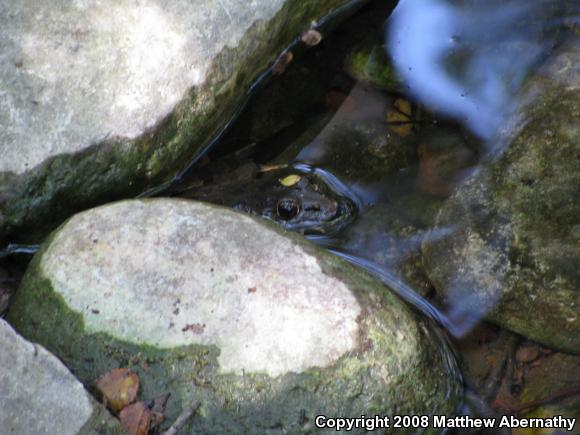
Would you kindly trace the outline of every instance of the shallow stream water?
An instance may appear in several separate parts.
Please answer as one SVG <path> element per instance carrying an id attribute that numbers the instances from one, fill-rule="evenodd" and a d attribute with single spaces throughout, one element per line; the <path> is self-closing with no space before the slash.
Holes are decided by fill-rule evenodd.
<path id="1" fill-rule="evenodd" d="M 253 97 L 247 109 L 224 138 L 197 167 L 197 171 L 175 193 L 199 191 L 187 196 L 228 205 L 274 220 L 288 228 L 302 232 L 306 237 L 375 275 L 420 312 L 433 319 L 456 344 L 465 374 L 466 407 L 459 412 L 475 415 L 500 415 L 542 408 L 578 394 L 557 394 L 532 404 L 510 402 L 506 397 L 516 395 L 521 385 L 513 385 L 510 380 L 523 364 L 518 352 L 538 345 L 482 321 L 492 306 L 459 299 L 446 299 L 431 283 L 420 267 L 422 244 L 447 237 L 468 223 L 460 221 L 434 230 L 433 223 L 439 208 L 462 183 L 480 170 L 481 164 L 499 158 L 509 147 L 500 134 L 505 122 L 517 109 L 517 96 L 524 82 L 545 60 L 578 20 L 572 15 L 565 15 L 560 3 L 551 1 L 484 1 L 401 0 L 391 15 L 392 6 L 375 1 L 298 60 Z M 348 217 L 339 224 L 307 225 L 293 225 L 307 209 L 301 202 L 305 193 L 288 181 L 289 173 L 297 178 L 316 177 L 331 190 L 334 201 L 349 201 Z M 538 346 L 538 355 L 551 355 L 554 351 Z M 253 166 L 249 172 L 238 171 L 250 161 Z M 357 50 L 367 55 L 356 65 Z M 578 410 L 578 398 L 572 400 L 572 409 Z M 536 358 L 530 364 L 542 365 L 542 359 Z M 380 73 L 377 62 L 389 71 Z M 358 71 L 347 71 L 349 62 Z M 317 212 L 329 206 L 321 202 Z M 266 179 L 274 189 L 263 186 Z"/>

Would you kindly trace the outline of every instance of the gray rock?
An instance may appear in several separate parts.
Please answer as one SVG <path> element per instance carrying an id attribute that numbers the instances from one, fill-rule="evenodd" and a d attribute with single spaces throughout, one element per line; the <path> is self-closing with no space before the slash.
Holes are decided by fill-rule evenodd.
<path id="1" fill-rule="evenodd" d="M 50 237 L 31 265 L 7 315 L 24 335 L 44 344 L 69 364 L 82 379 L 92 379 L 113 367 L 127 366 L 139 374 L 145 399 L 169 393 L 173 394 L 165 413 L 170 423 L 192 400 L 202 404 L 189 426 L 196 433 L 224 433 L 235 430 L 246 433 L 295 432 L 312 430 L 316 415 L 407 414 L 452 414 L 459 398 L 460 385 L 451 354 L 428 320 L 419 317 L 375 279 L 312 244 L 265 221 L 213 205 L 173 199 L 123 201 L 76 215 Z"/>
<path id="2" fill-rule="evenodd" d="M 83 386 L 56 357 L 49 353 L 41 346 L 28 342 L 18 335 L 4 320 L 0 319 L 0 382 L 2 386 L 0 393 L 0 427 L 4 435 L 47 434 L 59 434 L 63 435 L 83 433 L 119 434 L 123 433 L 117 422 L 85 390 Z"/>
<path id="3" fill-rule="evenodd" d="M 345 4 L 347 0 L 322 0 L 314 2 L 292 2 L 285 0 L 255 0 L 248 3 L 237 0 L 177 1 L 170 2 L 60 1 L 42 4 L 27 0 L 19 2 L 0 0 L 0 90 L 0 239 L 10 234 L 33 239 L 45 234 L 46 229 L 76 211 L 111 199 L 134 194 L 170 176 L 186 163 L 234 112 L 252 80 L 276 58 L 280 51 L 314 20 Z"/>
<path id="4" fill-rule="evenodd" d="M 579 45 L 566 44 L 527 85 L 524 102 L 517 115 L 506 124 L 503 141 L 511 144 L 502 156 L 485 167 L 458 189 L 438 215 L 438 229 L 456 226 L 457 230 L 448 239 L 424 245 L 424 259 L 430 278 L 453 304 L 477 315 L 486 315 L 489 320 L 550 347 L 578 354 L 580 350 L 580 244 L 579 222 L 580 210 L 580 102 L 578 86 Z"/>

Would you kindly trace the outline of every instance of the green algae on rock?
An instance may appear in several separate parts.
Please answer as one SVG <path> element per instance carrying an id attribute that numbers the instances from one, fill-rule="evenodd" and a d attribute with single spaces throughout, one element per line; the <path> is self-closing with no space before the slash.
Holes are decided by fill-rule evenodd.
<path id="1" fill-rule="evenodd" d="M 580 354 L 580 234 L 578 230 L 580 211 L 580 129 L 578 122 L 580 111 L 577 68 L 580 50 L 577 44 L 564 46 L 542 70 L 528 82 L 526 90 L 527 101 L 512 121 L 508 122 L 504 139 L 511 145 L 497 160 L 490 163 L 458 189 L 441 211 L 437 219 L 438 229 L 455 225 L 456 231 L 448 238 L 424 246 L 424 261 L 430 277 L 438 289 L 457 304 L 476 314 L 486 314 L 490 321 L 552 348 Z"/>
<path id="2" fill-rule="evenodd" d="M 151 199 L 119 202 L 84 212 L 71 218 L 49 238 L 31 264 L 7 316 L 22 334 L 49 347 L 86 383 L 115 366 L 129 367 L 140 375 L 143 399 L 171 393 L 166 415 L 170 422 L 194 399 L 202 404 L 189 424 L 196 433 L 224 433 L 232 430 L 247 433 L 264 433 L 275 430 L 293 433 L 312 430 L 316 414 L 359 416 L 363 414 L 453 414 L 462 390 L 450 352 L 430 322 L 418 315 L 372 277 L 310 243 L 267 222 L 217 206 L 178 199 Z"/>
<path id="3" fill-rule="evenodd" d="M 354 80 L 367 82 L 371 84 L 387 91 L 397 91 L 401 90 L 402 86 L 396 75 L 395 71 L 386 53 L 385 47 L 377 44 L 354 49 L 346 56 L 344 69 Z"/>
<path id="4" fill-rule="evenodd" d="M 3 388 L 0 397 L 0 427 L 4 433 L 25 434 L 49 433 L 66 435 L 85 434 L 116 434 L 120 435 L 124 433 L 116 420 L 86 392 L 82 385 L 57 358 L 38 345 L 28 342 L 18 335 L 4 320 L 0 319 L 0 382 Z"/>
<path id="5" fill-rule="evenodd" d="M 99 2 L 54 2 L 39 5 L 29 0 L 18 2 L 0 0 L 0 7 L 7 11 L 0 17 L 0 39 L 5 57 L 0 69 L 3 97 L 0 102 L 0 242 L 7 238 L 34 241 L 74 212 L 115 199 L 131 196 L 174 175 L 233 115 L 251 83 L 299 33 L 309 28 L 312 22 L 349 3 L 345 0 L 322 0 L 314 2 L 299 2 L 283 0 L 260 0 L 249 3 L 235 0 L 210 0 L 199 2 L 180 0 L 161 4 L 151 0 L 139 3 Z"/>

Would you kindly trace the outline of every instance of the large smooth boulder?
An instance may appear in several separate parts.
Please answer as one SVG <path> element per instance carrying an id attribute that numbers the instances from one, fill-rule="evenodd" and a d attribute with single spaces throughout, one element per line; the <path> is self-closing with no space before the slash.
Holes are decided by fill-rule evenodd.
<path id="1" fill-rule="evenodd" d="M 562 47 L 544 67 L 527 84 L 524 101 L 517 115 L 506 124 L 502 142 L 510 144 L 502 156 L 486 165 L 458 189 L 439 213 L 435 231 L 454 228 L 451 236 L 424 246 L 424 260 L 429 277 L 452 304 L 475 315 L 485 315 L 490 321 L 551 347 L 580 355 L 580 220 L 580 112 L 580 98 L 577 69 L 580 51 L 579 43 L 571 43 Z"/>
<path id="2" fill-rule="evenodd" d="M 72 213 L 117 198 L 131 196 L 169 177 L 185 165 L 232 116 L 253 81 L 299 33 L 308 29 L 312 22 L 351 2 L 344 0 L 321 0 L 305 2 L 286 0 L 258 0 L 250 2 L 226 0 L 156 2 L 152 0 L 138 2 L 98 1 L 37 3 L 29 0 L 22 1 L 0 0 L 0 90 L 0 242 L 7 239 L 36 240 Z"/>
<path id="3" fill-rule="evenodd" d="M 0 393 L 0 431 L 4 434 L 56 434 L 63 435 L 86 434 L 123 434 L 121 427 L 115 419 L 85 391 L 83 386 L 56 357 L 48 352 L 41 346 L 28 342 L 16 333 L 4 320 L 0 318 L 0 383 L 2 387 Z"/>
<path id="4" fill-rule="evenodd" d="M 127 366 L 139 374 L 144 399 L 172 393 L 165 413 L 169 422 L 194 400 L 201 406 L 189 424 L 194 433 L 245 433 L 296 432 L 313 430 L 316 415 L 336 416 L 453 414 L 462 391 L 450 350 L 429 321 L 419 316 L 375 279 L 307 241 L 268 222 L 217 206 L 178 199 L 127 200 L 76 214 L 51 236 L 30 266 L 7 317 L 24 336 L 42 343 L 62 358 L 82 380 L 91 380 L 114 367 Z"/>

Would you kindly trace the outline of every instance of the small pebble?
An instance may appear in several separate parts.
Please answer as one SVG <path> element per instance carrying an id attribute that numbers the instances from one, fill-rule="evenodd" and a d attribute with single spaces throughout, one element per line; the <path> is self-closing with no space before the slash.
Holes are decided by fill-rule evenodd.
<path id="1" fill-rule="evenodd" d="M 286 51 L 281 54 L 277 59 L 272 67 L 272 71 L 274 75 L 279 75 L 283 74 L 293 59 L 293 55 L 291 51 Z"/>
<path id="2" fill-rule="evenodd" d="M 322 38 L 322 37 L 321 33 L 316 30 L 312 29 L 302 33 L 301 38 L 302 42 L 303 42 L 308 46 L 312 47 L 317 45 L 321 42 Z"/>
<path id="3" fill-rule="evenodd" d="M 528 363 L 533 361 L 538 358 L 540 354 L 540 349 L 536 346 L 523 346 L 518 349 L 516 353 L 516 360 L 521 363 Z"/>

